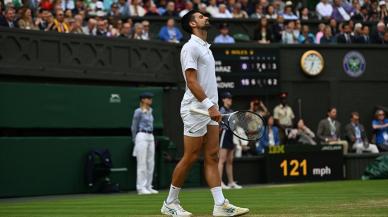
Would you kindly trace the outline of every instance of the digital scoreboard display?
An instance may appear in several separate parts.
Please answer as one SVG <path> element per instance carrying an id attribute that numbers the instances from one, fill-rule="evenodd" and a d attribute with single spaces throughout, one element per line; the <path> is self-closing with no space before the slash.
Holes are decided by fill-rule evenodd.
<path id="1" fill-rule="evenodd" d="M 344 178 L 343 169 L 343 162 L 342 145 L 324 145 L 320 146 L 318 145 L 314 146 L 310 145 L 290 145 L 286 146 L 282 145 L 269 147 L 266 152 L 267 181 L 273 183 L 316 181 L 340 180 Z"/>
<path id="2" fill-rule="evenodd" d="M 236 48 L 215 46 L 211 48 L 215 61 L 217 83 L 219 90 L 231 91 L 233 94 L 248 95 L 259 95 L 276 94 L 280 92 L 279 80 L 280 76 L 279 63 L 279 50 L 275 48 Z"/>

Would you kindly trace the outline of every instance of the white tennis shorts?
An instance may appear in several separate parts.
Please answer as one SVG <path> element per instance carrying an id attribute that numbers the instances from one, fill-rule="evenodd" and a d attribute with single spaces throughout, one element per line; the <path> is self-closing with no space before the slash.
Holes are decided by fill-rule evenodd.
<path id="1" fill-rule="evenodd" d="M 196 137 L 200 137 L 204 136 L 207 132 L 207 125 L 211 125 L 218 126 L 219 124 L 215 121 L 211 120 L 210 117 L 203 115 L 190 112 L 190 108 L 197 108 L 202 110 L 206 110 L 206 109 L 200 102 L 194 101 L 187 101 L 183 100 L 181 104 L 181 108 L 180 111 L 184 126 L 184 134 L 185 136 Z"/>

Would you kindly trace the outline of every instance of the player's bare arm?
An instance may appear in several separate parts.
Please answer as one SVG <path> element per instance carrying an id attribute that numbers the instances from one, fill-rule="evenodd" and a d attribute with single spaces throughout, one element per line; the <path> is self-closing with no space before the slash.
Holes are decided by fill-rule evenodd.
<path id="1" fill-rule="evenodd" d="M 185 71 L 187 86 L 200 103 L 201 102 L 207 98 L 207 97 L 202 88 L 199 84 L 197 78 L 197 71 L 194 69 L 188 69 Z M 214 105 L 208 109 L 210 118 L 215 121 L 220 122 L 221 120 L 221 114 L 218 110 L 218 108 Z"/>

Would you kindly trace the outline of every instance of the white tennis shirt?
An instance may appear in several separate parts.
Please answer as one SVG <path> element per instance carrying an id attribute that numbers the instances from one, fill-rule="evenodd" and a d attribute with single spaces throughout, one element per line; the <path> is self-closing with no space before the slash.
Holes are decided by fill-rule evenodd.
<path id="1" fill-rule="evenodd" d="M 218 94 L 216 78 L 215 73 L 215 61 L 212 53 L 209 47 L 211 45 L 204 41 L 200 38 L 192 34 L 190 39 L 183 47 L 181 51 L 181 63 L 183 75 L 185 79 L 186 83 L 186 91 L 182 100 L 182 104 L 191 104 L 190 102 L 198 102 L 198 101 L 187 86 L 187 83 L 185 73 L 186 69 L 195 69 L 197 72 L 197 79 L 199 83 L 206 95 L 214 104 L 218 105 Z"/>

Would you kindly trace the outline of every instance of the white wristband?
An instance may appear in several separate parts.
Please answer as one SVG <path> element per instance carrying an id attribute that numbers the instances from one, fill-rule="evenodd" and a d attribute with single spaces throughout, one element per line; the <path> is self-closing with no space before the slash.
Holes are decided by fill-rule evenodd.
<path id="1" fill-rule="evenodd" d="M 214 105 L 209 98 L 204 99 L 201 103 L 206 107 L 204 108 L 208 109 Z"/>

